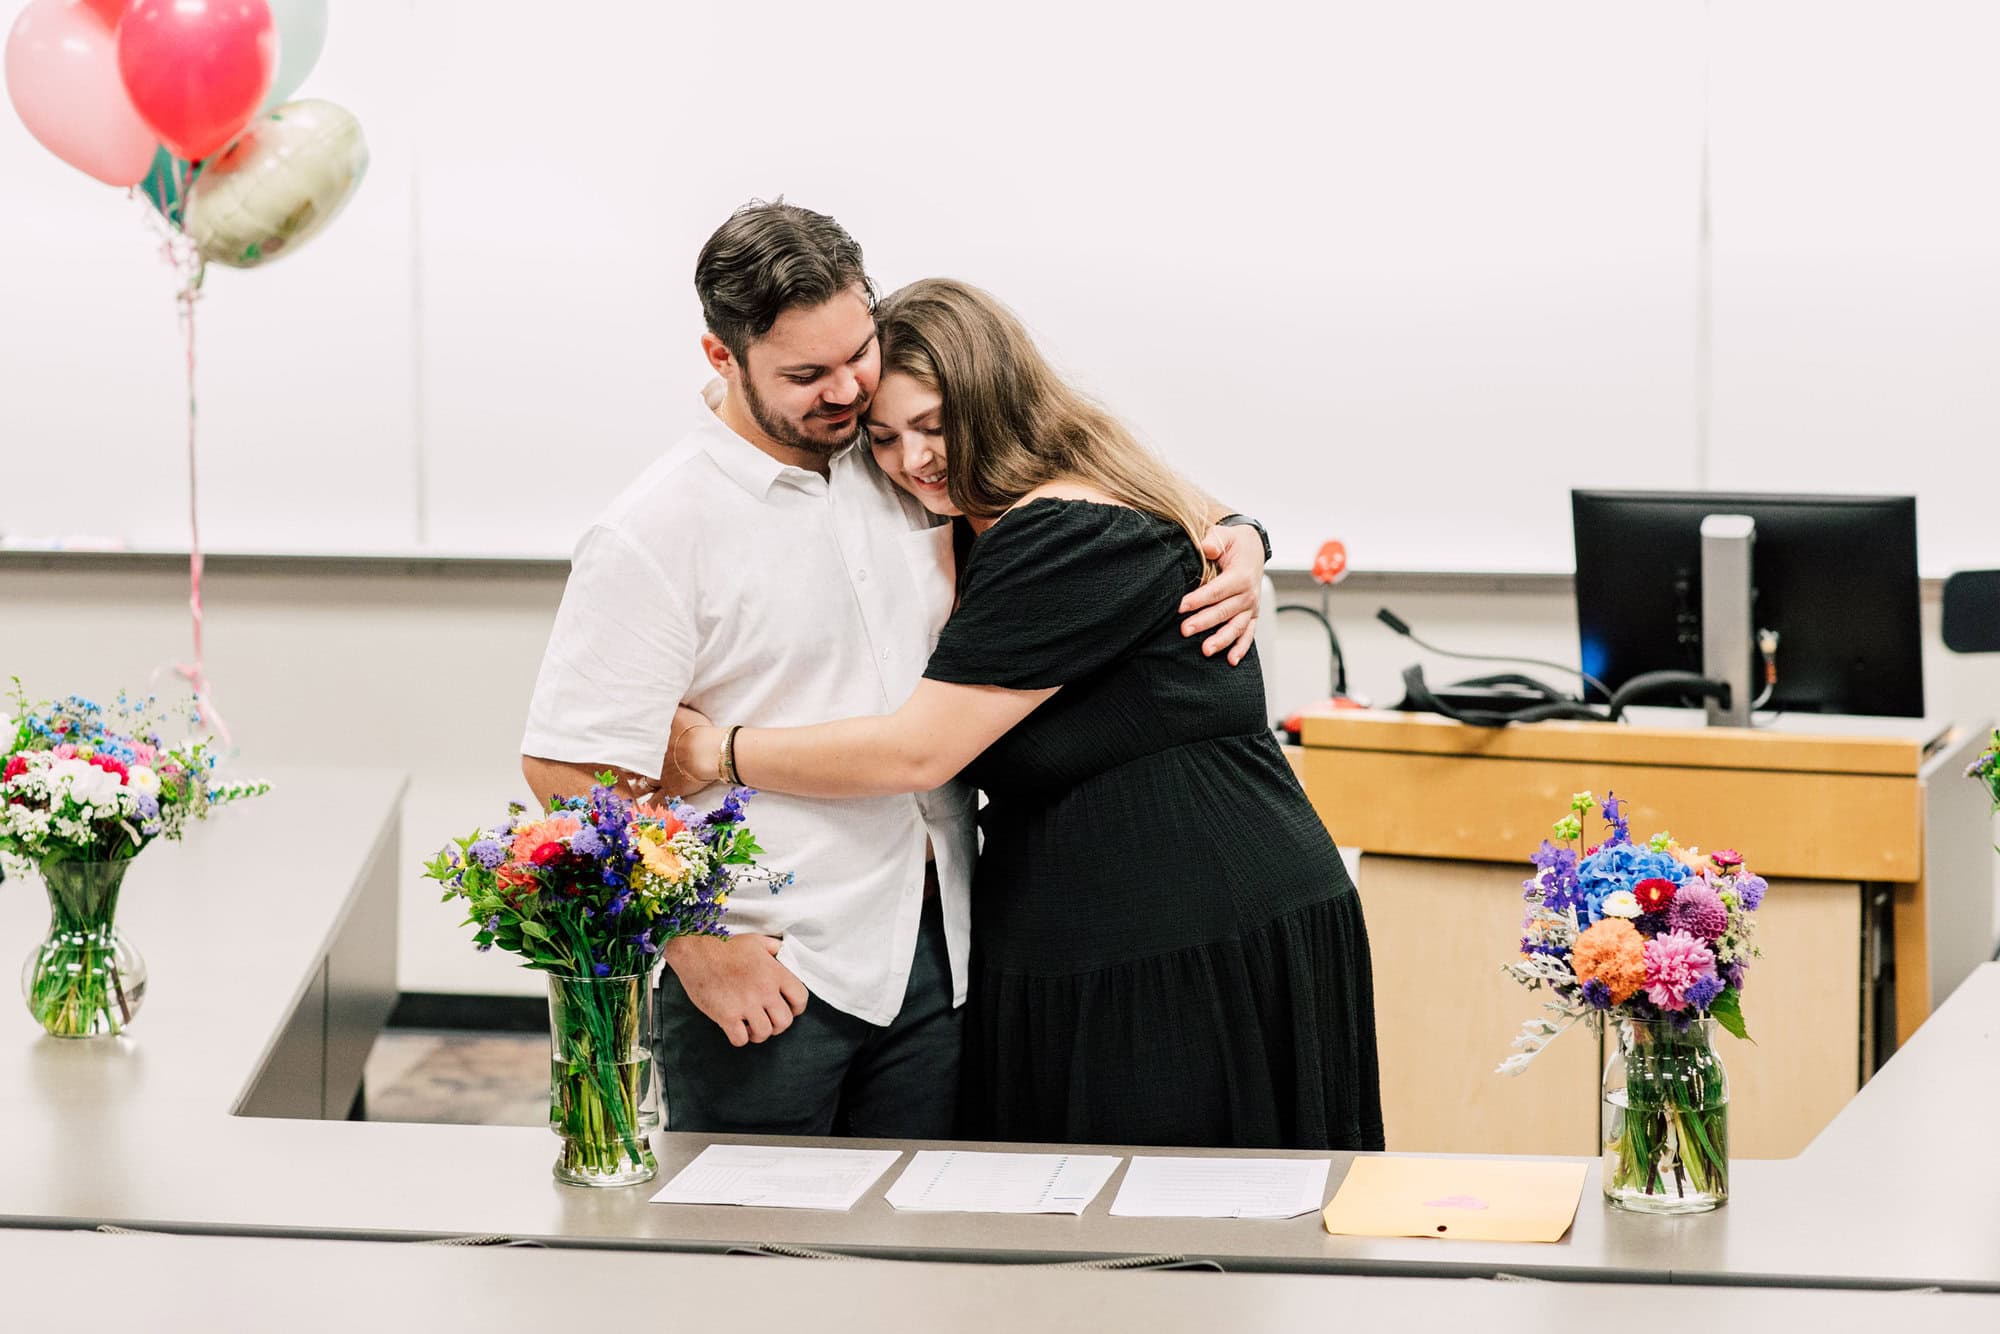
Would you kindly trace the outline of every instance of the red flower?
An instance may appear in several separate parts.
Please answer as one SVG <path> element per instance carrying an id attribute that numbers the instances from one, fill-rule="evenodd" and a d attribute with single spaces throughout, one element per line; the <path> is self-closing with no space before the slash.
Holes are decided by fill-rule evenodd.
<path id="1" fill-rule="evenodd" d="M 528 868 L 517 863 L 510 863 L 500 867 L 496 874 L 497 883 L 505 890 L 531 889 L 536 886 L 536 879 Z"/>
<path id="2" fill-rule="evenodd" d="M 120 777 L 121 782 L 129 779 L 129 768 L 122 762 L 110 756 L 94 754 L 85 758 L 87 763 L 102 770 L 113 773 Z"/>
<path id="3" fill-rule="evenodd" d="M 1663 911 L 1673 900 L 1677 891 L 1676 883 L 1666 878 L 1649 878 L 1636 883 L 1633 892 L 1643 910 L 1650 913 Z"/>
<path id="4" fill-rule="evenodd" d="M 562 842 L 552 840 L 542 843 L 533 850 L 529 859 L 535 866 L 547 866 L 565 854 L 568 850 Z"/>
<path id="5" fill-rule="evenodd" d="M 10 781 L 27 770 L 28 762 L 24 754 L 16 754 L 8 759 L 4 771 L 0 771 L 0 782 Z"/>

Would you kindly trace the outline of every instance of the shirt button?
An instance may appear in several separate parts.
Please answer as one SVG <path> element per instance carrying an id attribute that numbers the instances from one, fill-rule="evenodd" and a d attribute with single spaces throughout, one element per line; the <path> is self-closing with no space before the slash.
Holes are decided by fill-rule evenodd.
<path id="1" fill-rule="evenodd" d="M 866 569 L 858 569 L 855 575 L 857 582 L 866 582 L 868 575 Z"/>
<path id="2" fill-rule="evenodd" d="M 892 656 L 892 651 L 886 648 L 881 651 L 881 657 L 884 662 L 889 661 Z"/>

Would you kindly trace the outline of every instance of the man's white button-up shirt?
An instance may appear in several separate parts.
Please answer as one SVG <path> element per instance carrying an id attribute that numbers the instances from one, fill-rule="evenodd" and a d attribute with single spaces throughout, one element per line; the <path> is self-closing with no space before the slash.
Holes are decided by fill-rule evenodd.
<path id="1" fill-rule="evenodd" d="M 675 706 L 683 701 L 723 725 L 789 726 L 892 711 L 911 694 L 954 600 L 951 534 L 883 477 L 861 446 L 832 458 L 829 477 L 779 463 L 717 420 L 694 430 L 627 488 L 581 539 L 537 681 L 522 746 L 528 756 L 660 773 Z M 879 1026 L 894 1019 L 904 998 L 921 917 L 925 836 L 934 844 L 956 1003 L 965 999 L 970 875 L 976 844 L 971 789 L 957 782 L 916 796 L 822 799 L 761 792 L 747 807 L 747 822 L 766 852 L 765 866 L 795 874 L 795 882 L 775 895 L 752 885 L 729 898 L 728 927 L 784 937 L 778 958 L 822 1001 Z M 720 788 L 683 795 L 696 806 L 720 802 Z"/>

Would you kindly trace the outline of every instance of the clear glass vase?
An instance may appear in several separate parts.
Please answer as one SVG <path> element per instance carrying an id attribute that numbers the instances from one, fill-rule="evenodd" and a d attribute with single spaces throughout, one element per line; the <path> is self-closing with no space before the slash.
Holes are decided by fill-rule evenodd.
<path id="1" fill-rule="evenodd" d="M 659 1169 L 648 1138 L 660 1121 L 651 1060 L 652 990 L 649 975 L 596 978 L 552 974 L 548 976 L 551 1026 L 551 1128 L 563 1141 L 553 1174 L 567 1184 L 604 1187 L 625 1186 L 651 1180 Z"/>
<path id="2" fill-rule="evenodd" d="M 49 898 L 51 921 L 47 935 L 26 960 L 22 974 L 23 996 L 30 1011 L 48 1034 L 65 1038 L 95 1038 L 121 1034 L 139 1012 L 146 990 L 146 969 L 140 954 L 115 930 L 114 919 L 123 878 L 132 858 L 104 860 L 49 861 L 38 865 Z"/>
<path id="3" fill-rule="evenodd" d="M 1603 1190 L 1610 1204 L 1637 1212 L 1672 1214 L 1705 1212 L 1726 1202 L 1728 1195 L 1728 1078 L 1714 1045 L 1715 1020 L 1703 1018 L 1653 1020 L 1617 1019 L 1612 1025 L 1615 1038 L 1602 1083 Z"/>

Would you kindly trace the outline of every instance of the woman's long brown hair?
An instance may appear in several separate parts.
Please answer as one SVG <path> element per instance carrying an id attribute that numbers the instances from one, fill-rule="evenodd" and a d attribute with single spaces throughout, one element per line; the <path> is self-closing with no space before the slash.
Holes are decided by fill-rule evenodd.
<path id="1" fill-rule="evenodd" d="M 968 516 L 995 519 L 1032 490 L 1055 480 L 1086 483 L 1123 503 L 1181 527 L 1198 550 L 1210 523 L 1211 505 L 1110 414 L 1063 381 L 1045 359 L 1018 318 L 983 290 L 951 279 L 925 279 L 902 288 L 883 301 L 877 312 L 884 373 L 906 373 L 941 396 L 940 425 L 946 444 L 948 492 L 954 504 Z"/>

